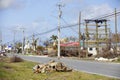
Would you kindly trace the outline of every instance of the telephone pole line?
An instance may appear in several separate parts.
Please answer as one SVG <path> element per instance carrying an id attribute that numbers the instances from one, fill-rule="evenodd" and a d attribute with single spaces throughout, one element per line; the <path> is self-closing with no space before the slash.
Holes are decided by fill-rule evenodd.
<path id="1" fill-rule="evenodd" d="M 63 7 L 63 5 L 59 3 L 58 5 L 57 5 L 59 10 L 58 13 L 58 54 L 57 55 L 59 59 L 60 57 L 60 30 L 61 24 L 60 19 L 61 21 L 62 12 L 61 7 Z"/>

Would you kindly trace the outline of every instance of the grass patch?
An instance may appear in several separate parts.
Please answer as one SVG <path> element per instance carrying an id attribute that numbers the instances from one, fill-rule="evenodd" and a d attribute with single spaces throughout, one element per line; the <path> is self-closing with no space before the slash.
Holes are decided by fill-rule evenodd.
<path id="1" fill-rule="evenodd" d="M 0 80 L 118 80 L 120 79 L 108 78 L 110 77 L 101 76 L 93 74 L 89 74 L 81 72 L 76 71 L 70 72 L 56 72 L 46 73 L 48 74 L 44 73 L 43 74 L 39 73 L 37 74 L 33 73 L 32 68 L 38 63 L 28 62 L 30 61 L 16 62 L 15 63 L 8 61 L 11 59 L 5 58 L 4 57 L 4 61 L 0 61 Z"/>

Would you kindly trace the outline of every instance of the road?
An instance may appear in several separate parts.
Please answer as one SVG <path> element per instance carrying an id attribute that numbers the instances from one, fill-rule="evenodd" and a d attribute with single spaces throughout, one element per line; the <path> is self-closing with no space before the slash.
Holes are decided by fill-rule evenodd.
<path id="1" fill-rule="evenodd" d="M 45 63 L 51 60 L 54 60 L 59 61 L 64 63 L 68 66 L 76 70 L 85 72 L 89 73 L 102 75 L 106 76 L 120 79 L 120 64 L 119 63 L 115 63 L 103 62 L 89 61 L 78 60 L 74 60 L 69 58 L 62 58 L 59 60 L 56 58 L 47 57 L 33 56 L 18 55 L 16 55 L 24 59 L 25 60 L 36 62 L 41 63 Z M 10 53 L 9 56 L 11 56 Z"/>

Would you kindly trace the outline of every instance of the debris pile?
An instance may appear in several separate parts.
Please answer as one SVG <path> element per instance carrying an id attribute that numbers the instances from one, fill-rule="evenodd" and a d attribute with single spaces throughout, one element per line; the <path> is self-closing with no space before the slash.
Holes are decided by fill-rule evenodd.
<path id="1" fill-rule="evenodd" d="M 34 73 L 48 73 L 53 71 L 62 72 L 68 72 L 72 71 L 72 69 L 67 67 L 68 66 L 64 66 L 66 65 L 61 62 L 57 62 L 53 60 L 45 64 L 43 64 L 35 65 L 33 68 Z"/>
<path id="2" fill-rule="evenodd" d="M 95 58 L 95 60 L 100 61 L 107 61 L 112 62 L 113 61 L 117 61 L 118 60 L 117 56 L 116 58 L 107 59 L 109 58 L 98 57 L 100 58 Z"/>
<path id="3" fill-rule="evenodd" d="M 5 53 L 5 52 L 0 51 L 0 56 L 7 56 Z"/>

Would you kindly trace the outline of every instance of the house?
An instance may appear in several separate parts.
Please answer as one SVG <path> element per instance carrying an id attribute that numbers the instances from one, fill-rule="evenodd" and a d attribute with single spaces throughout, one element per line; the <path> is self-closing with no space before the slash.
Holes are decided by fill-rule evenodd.
<path id="1" fill-rule="evenodd" d="M 66 43 L 60 44 L 62 50 L 69 51 L 67 52 L 71 51 L 70 52 L 78 53 L 79 42 L 70 42 Z M 94 47 L 89 47 L 87 48 L 88 54 L 92 54 L 93 56 L 97 55 L 97 49 Z M 83 50 L 83 47 L 81 47 L 81 50 Z"/>

